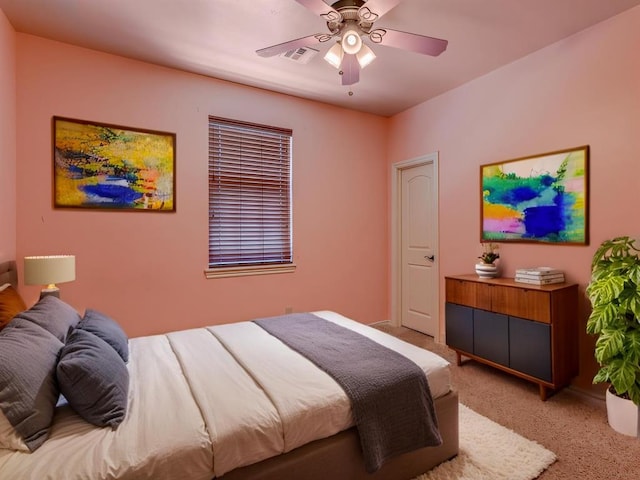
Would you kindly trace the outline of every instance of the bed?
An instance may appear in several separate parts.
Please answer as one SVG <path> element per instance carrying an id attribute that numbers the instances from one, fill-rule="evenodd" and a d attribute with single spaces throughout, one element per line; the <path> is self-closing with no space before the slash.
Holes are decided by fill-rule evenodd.
<path id="1" fill-rule="evenodd" d="M 331 311 L 319 311 L 314 316 L 369 338 L 415 362 L 427 376 L 442 442 L 441 446 L 424 448 L 392 458 L 374 473 L 366 473 L 358 432 L 355 427 L 349 400 L 342 389 L 331 377 L 253 322 L 240 322 L 129 339 L 127 371 L 129 376 L 125 416 L 116 429 L 91 425 L 64 403 L 56 406 L 47 439 L 33 452 L 0 449 L 0 478 L 39 479 L 161 479 L 223 480 L 328 479 L 411 479 L 458 454 L 458 395 L 451 387 L 447 361 L 438 356 Z M 15 282 L 15 274 L 4 275 L 0 267 L 0 281 Z"/>

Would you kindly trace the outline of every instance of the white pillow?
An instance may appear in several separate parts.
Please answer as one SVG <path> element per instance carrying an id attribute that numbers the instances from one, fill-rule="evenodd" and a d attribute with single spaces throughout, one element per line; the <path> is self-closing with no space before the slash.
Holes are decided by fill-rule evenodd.
<path id="1" fill-rule="evenodd" d="M 1 292 L 10 286 L 12 285 L 10 283 L 6 283 L 2 285 L 0 285 L 0 292 Z"/>
<path id="2" fill-rule="evenodd" d="M 29 449 L 22 439 L 17 433 L 0 408 L 0 449 L 8 449 L 29 452 Z"/>

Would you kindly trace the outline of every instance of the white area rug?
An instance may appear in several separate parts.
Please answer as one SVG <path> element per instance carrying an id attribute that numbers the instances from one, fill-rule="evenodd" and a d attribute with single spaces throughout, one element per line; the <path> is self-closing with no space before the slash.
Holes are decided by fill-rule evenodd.
<path id="1" fill-rule="evenodd" d="M 459 409 L 459 425 L 460 452 L 457 457 L 440 465 L 424 475 L 419 476 L 416 480 L 531 480 L 537 477 L 556 460 L 556 455 L 535 442 L 527 439 L 460 404 Z"/>

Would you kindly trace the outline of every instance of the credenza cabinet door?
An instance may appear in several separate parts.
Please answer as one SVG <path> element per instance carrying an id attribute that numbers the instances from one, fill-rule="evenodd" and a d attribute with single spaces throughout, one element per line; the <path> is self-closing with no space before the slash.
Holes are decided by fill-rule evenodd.
<path id="1" fill-rule="evenodd" d="M 473 353 L 488 360 L 505 366 L 509 366 L 509 327 L 508 316 L 482 310 L 474 310 L 473 315 L 474 328 L 473 349 Z"/>
<path id="2" fill-rule="evenodd" d="M 451 303 L 446 303 L 446 341 L 449 346 L 468 352 L 473 352 L 473 339 L 474 335 L 473 322 L 473 310 L 472 308 Z"/>
<path id="3" fill-rule="evenodd" d="M 540 379 L 550 382 L 552 381 L 551 356 L 551 332 L 549 324 L 513 317 L 509 317 L 509 345 L 510 367 L 514 369 Z"/>

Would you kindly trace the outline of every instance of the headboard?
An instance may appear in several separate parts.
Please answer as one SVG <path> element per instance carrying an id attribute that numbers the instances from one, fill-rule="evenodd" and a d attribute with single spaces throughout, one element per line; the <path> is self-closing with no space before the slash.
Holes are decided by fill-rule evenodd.
<path id="1" fill-rule="evenodd" d="M 7 283 L 11 284 L 15 287 L 17 287 L 17 272 L 16 265 L 15 261 L 7 261 L 3 262 L 0 262 L 0 285 Z"/>

